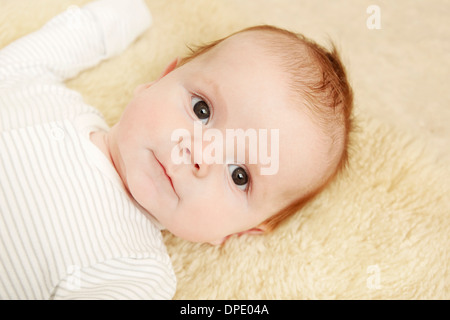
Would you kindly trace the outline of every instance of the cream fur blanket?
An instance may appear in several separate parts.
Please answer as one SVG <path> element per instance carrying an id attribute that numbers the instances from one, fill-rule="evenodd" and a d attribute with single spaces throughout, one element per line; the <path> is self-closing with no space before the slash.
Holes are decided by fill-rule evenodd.
<path id="1" fill-rule="evenodd" d="M 450 167 L 450 96 L 447 83 L 450 66 L 450 30 L 448 26 L 449 6 L 445 0 L 391 1 L 260 0 L 182 1 L 146 0 L 154 19 L 153 26 L 121 55 L 81 74 L 66 84 L 83 93 L 86 101 L 102 111 L 111 125 L 117 120 L 138 84 L 154 79 L 171 59 L 184 54 L 188 44 L 203 43 L 250 25 L 268 23 L 303 33 L 324 44 L 328 36 L 333 39 L 340 49 L 355 91 L 355 121 L 358 126 L 353 133 L 349 171 L 300 212 L 269 235 L 233 237 L 222 247 L 188 243 L 164 233 L 178 279 L 177 299 L 449 299 Z M 81 6 L 88 0 L 0 0 L 0 47 L 42 26 L 48 19 L 73 5 Z M 378 5 L 378 16 L 368 7 L 373 4 Z M 367 28 L 368 20 L 378 28 Z"/>

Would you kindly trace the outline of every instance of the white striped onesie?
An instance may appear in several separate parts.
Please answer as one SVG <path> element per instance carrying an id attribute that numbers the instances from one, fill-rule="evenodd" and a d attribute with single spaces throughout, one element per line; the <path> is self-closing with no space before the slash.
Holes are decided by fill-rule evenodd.
<path id="1" fill-rule="evenodd" d="M 101 114 L 94 108 L 85 104 L 80 94 L 67 88 L 62 82 L 99 62 L 121 52 L 150 25 L 151 17 L 145 4 L 140 0 L 101 0 L 79 8 L 73 7 L 53 19 L 39 30 L 16 41 L 0 50 L 0 299 L 171 299 L 175 293 L 176 281 L 170 260 L 163 242 L 160 228 L 148 213 L 142 210 L 127 193 L 115 169 L 105 156 L 89 139 L 90 131 L 109 129 Z"/>

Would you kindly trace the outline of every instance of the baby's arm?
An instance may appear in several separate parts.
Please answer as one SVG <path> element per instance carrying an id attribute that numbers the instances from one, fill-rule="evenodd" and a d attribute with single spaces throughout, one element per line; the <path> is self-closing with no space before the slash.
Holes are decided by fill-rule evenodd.
<path id="1" fill-rule="evenodd" d="M 175 293 L 176 285 L 176 279 L 169 261 L 163 261 L 155 256 L 154 258 L 140 259 L 124 258 L 105 261 L 90 267 L 74 269 L 66 278 L 61 281 L 55 289 L 52 298 L 58 300 L 75 300 L 80 299 L 84 300 L 99 299 L 140 299 L 165 300 L 172 299 Z"/>
<path id="2" fill-rule="evenodd" d="M 61 82 L 77 75 L 80 71 L 96 65 L 101 61 L 120 53 L 144 31 L 148 28 L 151 22 L 151 16 L 143 0 L 101 0 L 89 3 L 80 9 L 74 5 L 51 20 L 39 30 L 15 41 L 0 51 L 0 88 L 15 86 L 19 83 L 39 81 Z"/>

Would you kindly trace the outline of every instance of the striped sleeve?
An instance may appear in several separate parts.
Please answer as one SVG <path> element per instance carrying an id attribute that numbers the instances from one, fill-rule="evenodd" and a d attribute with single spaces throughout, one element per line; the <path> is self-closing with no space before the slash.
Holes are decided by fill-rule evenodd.
<path id="1" fill-rule="evenodd" d="M 115 300 L 131 299 L 135 300 L 140 299 L 163 300 L 172 299 L 174 295 L 176 286 L 176 279 L 171 267 L 165 263 L 156 259 L 134 259 L 128 258 L 111 260 L 86 268 L 79 268 L 75 266 L 71 269 L 69 273 L 57 286 L 53 295 L 53 299 L 57 300 L 62 299 L 81 300 L 100 299 L 104 300 L 108 299 Z"/>
<path id="2" fill-rule="evenodd" d="M 151 20 L 150 14 L 143 0 L 101 0 L 90 3 L 83 7 L 72 6 L 51 20 L 39 30 L 15 41 L 0 51 L 0 88 L 7 88 L 17 84 L 28 83 L 34 79 L 38 79 L 41 83 L 45 80 L 53 82 L 60 82 L 73 77 L 83 70 L 96 65 L 102 60 L 109 58 L 121 52 L 145 30 L 149 27 Z"/>

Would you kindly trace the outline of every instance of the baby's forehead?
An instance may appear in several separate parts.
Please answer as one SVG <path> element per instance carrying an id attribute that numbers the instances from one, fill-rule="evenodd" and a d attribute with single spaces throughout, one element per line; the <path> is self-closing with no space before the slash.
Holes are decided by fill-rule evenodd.
<path id="1" fill-rule="evenodd" d="M 267 61 L 267 62 L 274 61 L 272 54 L 268 54 L 268 50 L 270 47 L 276 40 L 273 36 L 266 32 L 258 30 L 246 31 L 235 34 L 214 45 L 211 49 L 206 52 L 205 56 L 210 59 L 226 60 L 231 59 L 242 59 L 244 55 L 248 55 L 258 59 L 262 62 Z M 202 55 L 198 57 L 204 56 Z"/>
<path id="2" fill-rule="evenodd" d="M 217 65 L 223 65 L 228 67 L 223 71 L 234 74 L 238 77 L 243 73 L 252 73 L 259 76 L 252 79 L 254 83 L 271 82 L 271 86 L 282 86 L 291 101 L 290 106 L 298 105 L 299 100 L 303 100 L 303 96 L 293 82 L 292 72 L 287 67 L 291 58 L 277 49 L 273 50 L 273 46 L 276 41 L 283 37 L 272 32 L 259 30 L 254 30 L 250 31 L 246 31 L 235 34 L 217 44 L 206 52 L 199 55 L 193 59 L 203 67 L 211 66 L 215 72 L 217 69 Z M 255 96 L 263 93 L 263 85 L 256 86 Z M 246 83 L 245 86 L 250 91 L 252 83 Z M 276 46 L 281 46 L 279 42 Z"/>

